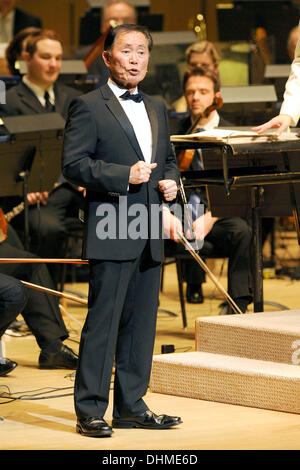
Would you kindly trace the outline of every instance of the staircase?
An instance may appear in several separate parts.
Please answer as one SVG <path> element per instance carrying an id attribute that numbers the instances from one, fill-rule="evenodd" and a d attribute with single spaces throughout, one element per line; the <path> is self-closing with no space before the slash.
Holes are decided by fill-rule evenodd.
<path id="1" fill-rule="evenodd" d="M 178 353 L 153 356 L 153 362 L 150 389 L 154 392 L 259 408 L 296 413 L 300 413 L 300 310 L 288 311 L 253 313 L 242 315 L 231 315 L 197 318 L 195 327 L 196 352 Z"/>

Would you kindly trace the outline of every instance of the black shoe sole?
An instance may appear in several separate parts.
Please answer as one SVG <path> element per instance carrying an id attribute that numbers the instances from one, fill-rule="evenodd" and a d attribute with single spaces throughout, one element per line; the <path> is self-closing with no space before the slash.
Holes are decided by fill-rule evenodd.
<path id="1" fill-rule="evenodd" d="M 113 420 L 112 423 L 112 427 L 114 428 L 127 429 L 131 428 L 152 429 L 167 429 L 176 426 L 176 425 L 181 424 L 182 421 L 178 422 L 179 423 L 160 425 L 150 425 L 134 422 L 136 421 L 123 421 Z"/>
<path id="2" fill-rule="evenodd" d="M 11 367 L 4 372 L 0 372 L 0 376 L 3 377 L 7 375 L 8 374 L 18 366 L 16 365 L 12 367 Z"/>
<path id="3" fill-rule="evenodd" d="M 89 437 L 110 437 L 113 432 L 112 430 L 107 430 L 97 431 L 83 431 L 79 425 L 76 425 L 76 432 L 84 436 Z"/>

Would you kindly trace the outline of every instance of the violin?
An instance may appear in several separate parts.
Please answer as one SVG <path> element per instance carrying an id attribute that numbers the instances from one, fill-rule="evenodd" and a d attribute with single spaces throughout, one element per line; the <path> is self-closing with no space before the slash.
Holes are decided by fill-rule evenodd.
<path id="1" fill-rule="evenodd" d="M 206 118 L 216 109 L 220 109 L 223 105 L 223 100 L 221 96 L 217 96 L 219 97 L 215 97 L 213 103 L 204 110 L 203 113 L 200 113 L 195 121 L 186 132 L 185 135 L 192 134 L 197 127 L 198 124 L 202 118 Z M 180 152 L 177 157 L 178 166 L 180 171 L 187 171 L 190 166 L 194 157 L 195 149 L 187 149 Z"/>
<path id="2" fill-rule="evenodd" d="M 7 223 L 4 212 L 3 211 L 1 207 L 0 209 L 0 243 L 4 241 L 7 237 Z"/>
<path id="3" fill-rule="evenodd" d="M 4 241 L 7 237 L 7 223 L 9 222 L 15 217 L 20 214 L 21 214 L 25 207 L 25 206 L 24 202 L 22 202 L 16 206 L 11 210 L 5 214 L 4 213 L 1 207 L 0 210 L 0 243 Z"/>

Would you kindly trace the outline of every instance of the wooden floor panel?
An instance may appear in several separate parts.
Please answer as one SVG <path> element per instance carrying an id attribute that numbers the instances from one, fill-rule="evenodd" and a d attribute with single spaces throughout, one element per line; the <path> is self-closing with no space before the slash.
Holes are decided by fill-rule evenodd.
<path id="1" fill-rule="evenodd" d="M 182 417 L 183 423 L 174 429 L 157 431 L 132 429 L 128 430 L 117 429 L 111 438 L 99 439 L 86 438 L 75 433 L 76 422 L 73 404 L 74 372 L 65 370 L 41 370 L 37 369 L 39 350 L 33 336 L 15 337 L 5 335 L 5 356 L 19 363 L 15 370 L 5 377 L 0 377 L 0 392 L 4 395 L 7 391 L 13 396 L 32 398 L 10 401 L 9 397 L 1 396 L 0 416 L 4 419 L 0 422 L 0 450 L 99 450 L 103 451 L 116 450 L 175 450 L 212 450 L 249 449 L 300 450 L 300 415 L 279 412 L 158 394 L 147 392 L 146 401 L 152 411 L 178 415 Z M 178 294 L 175 267 L 171 265 L 166 267 L 164 289 L 161 293 L 154 353 L 160 354 L 162 344 L 174 344 L 176 352 L 193 351 L 195 346 L 194 323 L 198 316 L 218 315 L 219 305 L 222 300 L 209 279 L 204 286 L 205 302 L 200 305 L 187 304 L 188 327 L 183 331 Z M 269 279 L 264 281 L 264 296 L 265 300 L 285 305 L 289 309 L 300 309 L 300 296 L 299 281 L 284 279 Z M 81 305 L 68 302 L 64 319 L 70 333 L 70 338 L 66 343 L 77 352 L 80 333 L 86 311 Z M 213 268 L 221 281 L 226 288 L 226 266 L 220 276 L 221 262 L 216 261 Z M 87 284 L 81 283 L 67 287 L 87 293 Z M 111 403 L 106 414 L 107 421 L 111 421 Z M 279 310 L 268 305 L 264 310 Z M 173 312 L 177 316 L 172 316 L 168 312 Z"/>

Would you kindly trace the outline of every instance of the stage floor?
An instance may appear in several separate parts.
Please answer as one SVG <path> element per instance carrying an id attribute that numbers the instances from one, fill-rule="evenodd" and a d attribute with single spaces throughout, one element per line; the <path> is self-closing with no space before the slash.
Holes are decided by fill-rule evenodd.
<path id="1" fill-rule="evenodd" d="M 116 429 L 111 438 L 99 439 L 87 438 L 75 433 L 76 422 L 73 405 L 74 372 L 66 370 L 41 370 L 37 369 L 39 349 L 32 335 L 18 337 L 5 335 L 5 356 L 18 362 L 18 367 L 8 375 L 0 378 L 0 391 L 5 394 L 9 392 L 12 396 L 2 396 L 0 410 L 1 450 L 95 450 L 103 452 L 117 450 L 255 450 L 300 450 L 300 415 L 165 395 L 148 392 L 146 401 L 150 408 L 157 413 L 180 415 L 183 421 L 181 425 L 169 430 L 128 430 Z M 194 325 L 196 317 L 217 315 L 222 300 L 209 278 L 204 286 L 205 303 L 198 305 L 186 304 L 187 310 L 188 327 L 183 330 L 177 284 L 175 266 L 171 264 L 165 268 L 164 289 L 160 296 L 160 310 L 158 315 L 157 332 L 154 354 L 160 354 L 162 344 L 173 344 L 176 352 L 195 351 Z M 280 279 L 268 279 L 264 281 L 264 300 L 285 305 L 288 309 L 300 309 L 299 281 L 292 281 L 287 276 Z M 66 343 L 77 352 L 81 328 L 86 312 L 85 307 L 68 301 L 64 315 L 65 322 L 70 332 L 70 338 Z M 212 268 L 222 284 L 226 287 L 226 264 L 222 268 L 222 260 L 216 260 Z M 87 294 L 87 283 L 77 283 L 65 287 Z M 111 404 L 106 415 L 107 420 L 111 421 Z M 264 310 L 269 311 L 279 309 L 268 305 Z M 22 395 L 23 399 L 10 400 Z M 177 314 L 172 316 L 164 310 Z M 296 257 L 300 249 L 296 246 Z"/>

